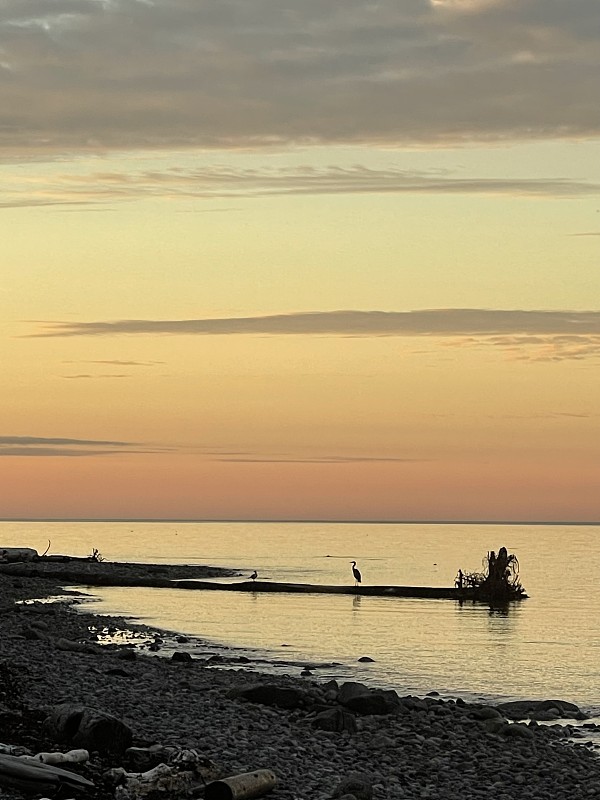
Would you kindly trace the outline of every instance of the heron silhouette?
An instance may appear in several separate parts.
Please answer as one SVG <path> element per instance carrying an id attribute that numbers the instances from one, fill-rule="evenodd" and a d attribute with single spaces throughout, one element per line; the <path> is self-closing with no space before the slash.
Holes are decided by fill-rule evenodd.
<path id="1" fill-rule="evenodd" d="M 356 586 L 361 583 L 362 578 L 359 570 L 356 566 L 356 561 L 351 561 L 352 567 L 352 571 L 355 581 L 355 586 Z"/>
<path id="2" fill-rule="evenodd" d="M 254 582 L 258 576 L 258 574 L 256 570 L 254 570 L 254 571 L 250 576 L 250 577 Z"/>

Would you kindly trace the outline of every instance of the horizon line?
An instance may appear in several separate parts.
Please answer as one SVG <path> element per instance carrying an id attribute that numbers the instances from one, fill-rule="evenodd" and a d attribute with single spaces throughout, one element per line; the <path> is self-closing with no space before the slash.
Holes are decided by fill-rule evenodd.
<path id="1" fill-rule="evenodd" d="M 80 522 L 97 523 L 176 523 L 180 524 L 217 523 L 261 523 L 292 524 L 332 524 L 409 525 L 451 525 L 455 524 L 466 525 L 525 525 L 540 526 L 557 525 L 580 526 L 600 526 L 600 520 L 529 520 L 457 519 L 333 519 L 311 518 L 186 518 L 102 517 L 8 517 L 0 519 L 0 523 L 11 522 L 21 522 L 76 523 Z"/>

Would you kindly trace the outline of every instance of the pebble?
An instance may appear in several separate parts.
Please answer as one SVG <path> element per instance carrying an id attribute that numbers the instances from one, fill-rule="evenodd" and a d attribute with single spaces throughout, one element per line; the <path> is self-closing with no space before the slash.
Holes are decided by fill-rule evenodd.
<path id="1" fill-rule="evenodd" d="M 64 652 L 53 647 L 54 638 L 85 641 L 90 626 L 122 628 L 122 620 L 104 620 L 59 606 L 47 619 L 46 638 L 37 640 L 12 637 L 31 613 L 26 608 L 17 614 L 3 613 L 0 658 L 19 678 L 18 692 L 27 709 L 47 709 L 64 699 L 84 703 L 117 716 L 133 729 L 136 745 L 173 743 L 200 751 L 230 774 L 264 768 L 273 770 L 279 779 L 276 787 L 268 796 L 269 800 L 330 800 L 349 775 L 359 772 L 372 791 L 373 800 L 488 800 L 582 800 L 599 795 L 600 761 L 587 743 L 572 744 L 561 727 L 519 725 L 506 735 L 513 725 L 502 725 L 497 733 L 486 730 L 486 723 L 502 718 L 480 706 L 441 700 L 435 692 L 430 697 L 403 699 L 399 713 L 385 716 L 358 716 L 356 733 L 317 731 L 310 724 L 318 710 L 335 706 L 336 688 L 313 679 L 265 676 L 245 668 L 225 669 L 204 666 L 198 658 L 179 664 L 164 656 L 136 648 L 139 657 L 127 663 L 128 680 L 108 672 L 124 664 L 117 649 L 105 647 L 94 653 Z M 264 682 L 309 690 L 316 705 L 290 710 L 250 703 L 230 694 L 231 690 Z M 162 639 L 161 652 L 181 646 L 175 635 L 149 633 L 148 640 Z"/>

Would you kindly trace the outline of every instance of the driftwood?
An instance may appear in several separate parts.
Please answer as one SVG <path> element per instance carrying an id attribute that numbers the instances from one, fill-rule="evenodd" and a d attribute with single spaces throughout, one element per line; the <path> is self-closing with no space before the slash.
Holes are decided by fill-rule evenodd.
<path id="1" fill-rule="evenodd" d="M 275 774 L 269 770 L 264 769 L 240 774 L 209 783 L 205 789 L 205 800 L 249 800 L 263 796 L 274 788 L 277 780 Z"/>
<path id="2" fill-rule="evenodd" d="M 302 584 L 254 580 L 210 581 L 213 576 L 236 578 L 236 572 L 219 568 L 190 565 L 168 565 L 101 562 L 76 558 L 47 556 L 28 563 L 0 563 L 0 576 L 4 574 L 24 578 L 48 578 L 64 586 L 82 585 L 87 587 L 116 586 L 219 591 L 339 594 L 384 597 L 493 601 L 502 603 L 527 597 L 518 579 L 518 562 L 515 556 L 507 553 L 506 548 L 501 548 L 496 556 L 495 552 L 488 553 L 484 573 L 467 573 L 460 570 L 453 587 L 378 585 L 336 585 Z M 57 558 L 69 560 L 58 562 Z"/>
<path id="3" fill-rule="evenodd" d="M 470 573 L 459 570 L 455 585 L 460 590 L 470 594 L 474 599 L 488 602 L 494 605 L 503 605 L 510 601 L 522 599 L 527 597 L 519 578 L 519 563 L 517 557 L 513 554 L 509 554 L 505 547 L 501 547 L 497 552 L 491 550 L 483 560 L 483 571 Z"/>
<path id="4" fill-rule="evenodd" d="M 171 582 L 171 588 L 194 590 L 254 592 L 273 592 L 311 594 L 342 594 L 368 596 L 443 599 L 460 599 L 460 595 L 455 588 L 445 587 L 426 587 L 383 585 L 373 586 L 361 585 L 356 587 L 347 585 L 298 584 L 270 581 L 260 581 L 221 583 L 198 580 L 183 580 Z"/>
<path id="5" fill-rule="evenodd" d="M 20 757 L 10 755 L 0 754 L 0 786 L 13 787 L 25 792 L 56 791 L 63 787 L 73 790 L 84 790 L 95 787 L 92 782 L 78 775 L 55 766 L 45 764 L 33 757 L 24 756 Z"/>

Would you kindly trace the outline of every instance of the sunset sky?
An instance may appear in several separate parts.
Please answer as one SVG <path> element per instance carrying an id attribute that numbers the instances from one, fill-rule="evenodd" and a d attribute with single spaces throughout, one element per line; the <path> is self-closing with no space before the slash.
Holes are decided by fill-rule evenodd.
<path id="1" fill-rule="evenodd" d="M 599 521 L 600 513 L 600 3 L 596 0 L 6 0 L 0 3 L 0 326 L 2 385 L 0 412 L 0 518 L 93 518 Z"/>

